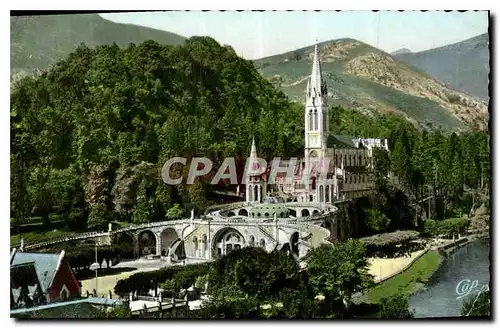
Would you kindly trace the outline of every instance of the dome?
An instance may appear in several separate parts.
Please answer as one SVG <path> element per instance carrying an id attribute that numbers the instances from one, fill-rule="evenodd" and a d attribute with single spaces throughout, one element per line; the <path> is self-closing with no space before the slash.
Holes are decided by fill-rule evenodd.
<path id="1" fill-rule="evenodd" d="M 275 214 L 279 218 L 289 218 L 289 211 L 286 207 L 281 204 L 262 204 L 260 205 L 256 205 L 252 207 L 249 211 L 251 217 L 256 218 L 274 218 Z"/>

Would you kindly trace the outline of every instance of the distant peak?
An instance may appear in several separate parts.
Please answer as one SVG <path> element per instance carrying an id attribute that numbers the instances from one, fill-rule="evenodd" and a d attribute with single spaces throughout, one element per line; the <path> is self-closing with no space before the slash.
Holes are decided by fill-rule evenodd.
<path id="1" fill-rule="evenodd" d="M 400 49 L 395 51 L 391 53 L 391 55 L 395 55 L 408 53 L 412 53 L 412 51 L 410 49 L 406 48 L 402 48 Z"/>

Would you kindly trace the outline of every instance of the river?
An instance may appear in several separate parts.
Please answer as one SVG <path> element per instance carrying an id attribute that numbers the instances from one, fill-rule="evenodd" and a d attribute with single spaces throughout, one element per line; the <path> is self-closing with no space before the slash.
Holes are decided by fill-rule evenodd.
<path id="1" fill-rule="evenodd" d="M 469 295 L 476 295 L 482 286 L 489 284 L 490 278 L 490 263 L 489 259 L 490 247 L 490 243 L 489 239 L 479 239 L 456 250 L 445 259 L 440 267 L 433 275 L 424 289 L 412 296 L 409 301 L 410 309 L 414 309 L 416 318 L 431 317 L 450 317 L 459 316 L 463 302 L 469 297 L 464 297 L 457 300 L 457 285 L 462 281 L 466 279 L 470 280 L 470 284 L 466 281 L 461 283 L 461 290 L 467 290 L 470 285 L 477 285 Z M 477 280 L 477 284 L 473 282 Z"/>

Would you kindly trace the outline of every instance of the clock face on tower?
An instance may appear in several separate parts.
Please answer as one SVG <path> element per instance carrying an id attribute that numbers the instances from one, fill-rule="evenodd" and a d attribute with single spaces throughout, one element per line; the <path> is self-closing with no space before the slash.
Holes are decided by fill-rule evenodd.
<path id="1" fill-rule="evenodd" d="M 310 157 L 314 158 L 318 156 L 317 152 L 315 151 L 317 150 L 312 150 L 310 153 Z"/>

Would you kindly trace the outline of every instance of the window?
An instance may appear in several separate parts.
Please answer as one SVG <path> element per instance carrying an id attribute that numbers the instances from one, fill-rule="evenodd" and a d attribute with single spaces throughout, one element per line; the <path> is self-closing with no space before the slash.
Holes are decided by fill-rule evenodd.
<path id="1" fill-rule="evenodd" d="M 65 300 L 68 298 L 68 294 L 67 294 L 66 290 L 63 290 L 61 293 L 61 297 L 64 301 Z"/>
<path id="2" fill-rule="evenodd" d="M 314 110 L 314 128 L 317 132 L 318 128 L 318 115 L 317 110 Z"/>

